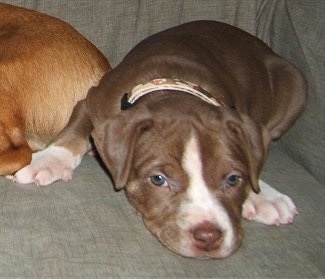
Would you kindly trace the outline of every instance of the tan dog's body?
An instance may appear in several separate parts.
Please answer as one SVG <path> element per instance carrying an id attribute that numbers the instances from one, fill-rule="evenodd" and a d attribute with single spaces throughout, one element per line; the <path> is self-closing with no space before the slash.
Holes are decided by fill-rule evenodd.
<path id="1" fill-rule="evenodd" d="M 280 137 L 294 122 L 302 111 L 306 97 L 306 86 L 304 78 L 296 68 L 272 52 L 264 43 L 239 29 L 218 22 L 200 21 L 182 25 L 151 36 L 135 47 L 118 66 L 103 78 L 98 86 L 90 91 L 86 100 L 77 105 L 68 125 L 56 142 L 43 152 L 37 153 L 31 164 L 16 174 L 15 180 L 20 183 L 34 183 L 46 185 L 62 177 L 63 170 L 77 165 L 77 156 L 69 149 L 73 141 L 87 141 L 91 132 L 100 155 L 110 171 L 117 189 L 125 188 L 128 198 L 141 214 L 147 227 L 169 249 L 184 256 L 221 258 L 229 256 L 239 247 L 242 236 L 240 220 L 242 216 L 268 224 L 291 223 L 296 213 L 295 206 L 289 198 L 258 180 L 271 141 Z M 52 169 L 51 160 L 60 162 L 61 169 L 56 169 L 56 175 L 45 175 Z M 160 89 L 160 83 L 165 83 L 173 89 Z M 79 149 L 79 154 L 84 154 L 86 150 Z M 140 94 L 140 99 L 130 100 Z M 57 155 L 59 150 L 65 156 Z"/>
<path id="2" fill-rule="evenodd" d="M 30 163 L 32 156 L 32 152 L 45 148 L 62 129 L 67 123 L 71 115 L 73 108 L 78 101 L 85 98 L 89 88 L 97 83 L 102 76 L 109 68 L 108 63 L 95 47 L 70 26 L 62 21 L 46 15 L 32 11 L 5 4 L 0 4 L 0 125 L 0 175 L 8 175 L 12 174 L 24 166 Z"/>

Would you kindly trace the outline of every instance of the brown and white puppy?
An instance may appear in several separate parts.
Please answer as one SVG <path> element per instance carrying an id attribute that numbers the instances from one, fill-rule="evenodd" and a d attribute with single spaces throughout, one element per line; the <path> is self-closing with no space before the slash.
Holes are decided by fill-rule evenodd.
<path id="1" fill-rule="evenodd" d="M 18 183 L 34 183 L 46 185 L 64 176 L 64 170 L 74 168 L 80 161 L 75 152 L 71 152 L 70 145 L 74 142 L 86 142 L 91 132 L 100 155 L 112 175 L 116 189 L 125 189 L 128 199 L 140 213 L 146 226 L 170 250 L 187 257 L 222 258 L 229 256 L 239 247 L 242 237 L 241 216 L 268 224 L 284 224 L 293 222 L 296 209 L 290 198 L 278 192 L 263 182 L 259 183 L 259 176 L 269 148 L 270 142 L 279 138 L 294 122 L 303 110 L 306 98 L 306 84 L 303 76 L 295 67 L 275 54 L 261 41 L 245 32 L 226 24 L 212 21 L 198 21 L 178 26 L 149 37 L 137 45 L 114 70 L 104 76 L 98 87 L 91 89 L 85 101 L 77 105 L 67 126 L 54 144 L 44 151 L 36 153 L 31 164 L 16 174 L 15 179 Z M 58 162 L 54 168 L 50 160 Z M 79 153 L 84 154 L 85 150 L 80 149 Z"/>
<path id="2" fill-rule="evenodd" d="M 53 140 L 67 123 L 71 115 L 73 108 L 78 101 L 85 98 L 89 88 L 97 84 L 99 80 L 109 68 L 108 62 L 96 48 L 69 25 L 57 19 L 44 14 L 6 4 L 0 4 L 0 133 L 0 175 L 10 175 L 31 162 L 33 152 L 43 149 Z"/>

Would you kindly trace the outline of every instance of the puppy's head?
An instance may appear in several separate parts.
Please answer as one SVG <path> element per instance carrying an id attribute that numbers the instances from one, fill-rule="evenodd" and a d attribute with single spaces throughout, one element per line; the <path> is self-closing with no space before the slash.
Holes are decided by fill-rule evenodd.
<path id="1" fill-rule="evenodd" d="M 258 178 L 268 145 L 268 138 L 261 128 L 246 117 L 224 108 L 217 108 L 208 104 L 196 104 L 195 108 L 185 102 L 176 99 L 165 103 L 162 107 L 159 103 L 147 105 L 138 104 L 95 128 L 93 136 L 100 155 L 110 171 L 117 189 L 125 188 L 129 200 L 140 213 L 147 228 L 157 237 L 160 242 L 172 251 L 187 257 L 222 258 L 229 256 L 239 247 L 242 238 L 241 219 L 242 206 L 250 190 L 259 191 Z"/>

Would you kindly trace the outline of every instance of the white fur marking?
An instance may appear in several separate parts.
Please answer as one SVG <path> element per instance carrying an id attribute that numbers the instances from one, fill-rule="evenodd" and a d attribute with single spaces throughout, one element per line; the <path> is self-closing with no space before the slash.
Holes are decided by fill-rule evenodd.
<path id="1" fill-rule="evenodd" d="M 67 180 L 71 179 L 73 171 L 80 163 L 82 158 L 80 155 L 74 156 L 72 152 L 67 149 L 63 147 L 57 146 L 49 146 L 49 147 L 33 154 L 31 164 L 23 168 L 16 173 L 13 178 L 14 182 L 21 184 L 25 184 L 34 183 L 39 186 L 43 186 L 48 185 L 58 180 Z"/>
<path id="2" fill-rule="evenodd" d="M 226 210 L 213 195 L 208 188 L 204 180 L 202 171 L 203 169 L 199 147 L 196 137 L 192 135 L 185 148 L 182 161 L 182 166 L 187 173 L 189 178 L 189 186 L 187 192 L 187 198 L 181 206 L 180 212 L 178 220 L 178 224 L 182 229 L 187 230 L 204 221 L 208 221 L 216 225 L 224 234 L 224 239 L 221 247 L 220 248 L 220 254 L 226 255 L 232 248 L 235 242 L 235 237 L 234 232 L 230 218 Z M 184 241 L 183 245 L 186 244 Z"/>
<path id="3" fill-rule="evenodd" d="M 242 214 L 244 218 L 262 223 L 269 225 L 273 225 L 288 224 L 292 223 L 294 218 L 298 213 L 296 207 L 292 201 L 291 198 L 279 192 L 263 181 L 259 179 L 259 184 L 261 190 L 259 194 L 255 194 L 252 190 L 248 197 L 243 205 L 243 210 Z"/>

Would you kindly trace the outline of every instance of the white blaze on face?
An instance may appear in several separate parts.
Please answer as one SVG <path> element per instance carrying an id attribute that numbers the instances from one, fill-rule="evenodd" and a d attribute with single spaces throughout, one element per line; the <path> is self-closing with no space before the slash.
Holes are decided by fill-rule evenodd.
<path id="1" fill-rule="evenodd" d="M 182 166 L 188 176 L 189 182 L 186 197 L 181 205 L 180 211 L 178 215 L 177 222 L 178 226 L 183 230 L 187 230 L 187 231 L 205 221 L 215 224 L 218 229 L 223 232 L 223 242 L 218 253 L 226 255 L 231 251 L 235 241 L 235 236 L 233 227 L 229 215 L 226 210 L 209 189 L 203 177 L 203 167 L 198 140 L 194 133 L 192 134 L 185 147 L 182 160 Z M 188 240 L 183 242 L 182 245 L 189 245 Z"/>

